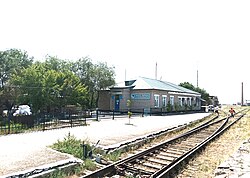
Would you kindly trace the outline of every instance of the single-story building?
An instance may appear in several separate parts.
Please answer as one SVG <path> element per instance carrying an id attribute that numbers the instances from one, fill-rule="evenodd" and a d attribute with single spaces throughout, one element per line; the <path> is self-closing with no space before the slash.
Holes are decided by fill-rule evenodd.
<path id="1" fill-rule="evenodd" d="M 100 90 L 99 93 L 98 108 L 104 110 L 125 111 L 129 109 L 134 110 L 138 110 L 148 111 L 152 109 L 161 109 L 161 111 L 168 111 L 201 110 L 201 94 L 197 92 L 182 87 L 169 82 L 153 79 L 143 77 L 139 77 L 134 80 L 125 81 L 125 83 L 109 88 L 109 90 Z M 131 103 L 128 105 L 128 101 Z"/>

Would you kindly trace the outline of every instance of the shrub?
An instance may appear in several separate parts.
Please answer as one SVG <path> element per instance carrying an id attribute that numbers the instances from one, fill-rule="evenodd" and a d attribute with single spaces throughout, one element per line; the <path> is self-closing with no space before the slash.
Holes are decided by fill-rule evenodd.
<path id="1" fill-rule="evenodd" d="M 61 152 L 70 154 L 78 158 L 83 159 L 83 149 L 81 145 L 83 141 L 76 139 L 77 138 L 69 133 L 62 141 L 59 140 L 51 146 L 54 149 Z M 91 150 L 91 146 L 89 144 L 85 144 L 87 145 L 87 151 Z"/>
<path id="2" fill-rule="evenodd" d="M 128 117 L 131 118 L 132 114 L 132 112 L 128 111 Z"/>

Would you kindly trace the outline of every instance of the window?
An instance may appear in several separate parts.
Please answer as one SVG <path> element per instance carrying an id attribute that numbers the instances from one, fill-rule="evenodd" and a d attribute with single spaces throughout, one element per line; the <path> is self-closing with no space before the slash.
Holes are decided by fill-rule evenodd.
<path id="1" fill-rule="evenodd" d="M 179 106 L 182 106 L 182 98 L 180 97 L 178 97 L 179 101 Z"/>
<path id="2" fill-rule="evenodd" d="M 167 96 L 166 95 L 162 95 L 162 106 L 165 107 L 167 106 Z"/>
<path id="3" fill-rule="evenodd" d="M 186 106 L 185 105 L 187 104 L 187 100 L 186 99 L 188 98 L 182 98 L 182 105 Z"/>
<path id="4" fill-rule="evenodd" d="M 197 96 L 196 99 L 196 106 L 199 106 L 199 100 Z"/>
<path id="5" fill-rule="evenodd" d="M 193 101 L 193 105 L 197 107 L 199 106 L 199 98 L 198 97 L 194 97 Z"/>
<path id="6" fill-rule="evenodd" d="M 174 103 L 174 96 L 170 96 L 170 103 L 173 107 Z"/>
<path id="7" fill-rule="evenodd" d="M 155 107 L 159 107 L 159 95 L 154 95 L 154 105 Z"/>

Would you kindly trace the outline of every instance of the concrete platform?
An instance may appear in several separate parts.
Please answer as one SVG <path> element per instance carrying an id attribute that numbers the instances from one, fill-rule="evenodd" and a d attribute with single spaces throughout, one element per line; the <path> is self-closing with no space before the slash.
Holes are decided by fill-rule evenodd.
<path id="1" fill-rule="evenodd" d="M 196 113 L 194 114 L 164 116 L 131 117 L 130 122 L 128 118 L 103 119 L 99 121 L 88 121 L 89 126 L 84 126 L 71 128 L 67 128 L 45 131 L 20 134 L 16 134 L 4 136 L 0 136 L 0 176 L 5 177 L 11 175 L 15 175 L 17 172 L 34 169 L 40 166 L 52 164 L 73 158 L 68 155 L 59 153 L 46 148 L 58 140 L 62 140 L 69 133 L 79 139 L 86 140 L 94 144 L 100 139 L 100 145 L 104 147 L 112 147 L 127 140 L 139 137 L 155 132 L 186 124 L 196 120 L 201 119 L 209 115 L 209 113 Z"/>

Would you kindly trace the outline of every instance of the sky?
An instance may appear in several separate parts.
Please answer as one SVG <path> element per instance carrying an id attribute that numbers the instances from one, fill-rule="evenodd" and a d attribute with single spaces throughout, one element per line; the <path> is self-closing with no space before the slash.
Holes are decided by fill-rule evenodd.
<path id="1" fill-rule="evenodd" d="M 250 86 L 249 69 L 250 49 L 250 0 L 211 0 L 207 1 L 199 0 L 109 0 L 37 0 L 0 0 L 0 19 L 1 23 L 0 30 L 0 52 L 14 47 L 25 51 L 36 60 L 44 60 L 46 55 L 55 56 L 61 59 L 74 60 L 88 56 L 95 62 L 99 61 L 115 67 L 116 79 L 117 83 L 130 79 L 134 79 L 139 76 L 158 79 L 178 84 L 182 82 L 188 82 L 197 87 L 197 69 L 198 71 L 198 86 L 214 96 L 218 96 L 220 103 L 225 104 L 233 104 L 241 101 L 241 87 L 243 81 L 244 89 L 244 100 L 250 100 Z M 157 64 L 157 76 L 156 73 L 156 62 Z"/>

